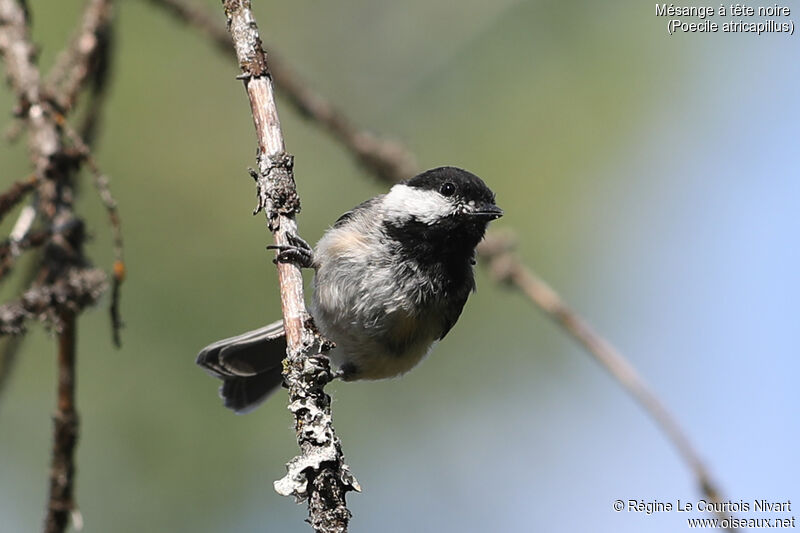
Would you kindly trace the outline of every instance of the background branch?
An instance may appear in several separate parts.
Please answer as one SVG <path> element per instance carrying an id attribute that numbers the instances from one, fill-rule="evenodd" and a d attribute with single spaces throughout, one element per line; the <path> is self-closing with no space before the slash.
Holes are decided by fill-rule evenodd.
<path id="1" fill-rule="evenodd" d="M 107 288 L 106 273 L 100 269 L 70 268 L 68 272 L 59 276 L 54 283 L 37 286 L 28 290 L 17 300 L 0 306 L 0 335 L 18 335 L 26 332 L 26 323 L 30 320 L 38 320 L 59 330 L 61 326 L 60 317 L 67 312 L 76 313 L 91 305 L 95 304 Z"/>
<path id="2" fill-rule="evenodd" d="M 719 502 L 720 492 L 694 446 L 676 420 L 623 355 L 610 343 L 592 330 L 584 319 L 567 307 L 557 293 L 542 280 L 515 255 L 510 252 L 508 239 L 491 229 L 479 248 L 479 254 L 496 279 L 519 291 L 563 328 L 565 332 L 582 344 L 593 358 L 612 375 L 623 388 L 634 397 L 667 436 L 691 469 L 700 491 L 708 498 Z M 325 97 L 311 90 L 284 61 L 275 62 L 276 52 L 270 51 L 271 63 L 276 85 L 299 114 L 317 124 L 334 138 L 375 177 L 391 184 L 414 175 L 417 171 L 413 154 L 399 142 L 382 140 L 370 133 L 359 129 Z M 154 4 L 164 8 L 183 21 L 203 32 L 221 49 L 225 36 L 220 27 L 198 7 L 192 5 L 186 0 L 149 0 Z"/>
<path id="3" fill-rule="evenodd" d="M 71 127 L 63 116 L 59 114 L 58 119 L 66 134 L 88 166 L 93 176 L 94 185 L 100 199 L 106 211 L 113 239 L 114 262 L 112 270 L 112 289 L 111 302 L 109 308 L 112 331 L 112 339 L 116 347 L 121 347 L 121 331 L 123 324 L 119 310 L 121 293 L 120 289 L 126 274 L 126 269 L 124 261 L 124 252 L 122 226 L 117 204 L 110 190 L 108 177 L 102 172 L 89 147 L 88 143 L 84 141 L 80 134 Z M 93 136 L 96 120 L 99 116 L 99 106 L 91 106 L 91 119 L 84 123 L 84 131 Z M 95 99 L 99 103 L 102 99 L 98 92 Z"/>
<path id="4" fill-rule="evenodd" d="M 112 15 L 111 4 L 110 0 L 89 0 L 84 11 L 80 29 L 70 45 L 58 56 L 55 64 L 52 68 L 46 84 L 46 91 L 55 97 L 62 110 L 69 111 L 74 105 L 80 90 L 85 84 L 88 78 L 95 76 L 97 72 L 103 72 L 106 68 L 100 68 L 98 59 L 104 55 L 104 49 L 108 46 Z"/>
<path id="5" fill-rule="evenodd" d="M 309 521 L 315 530 L 321 532 L 346 532 L 351 514 L 346 505 L 345 492 L 359 488 L 345 463 L 340 443 L 332 424 L 330 397 L 322 390 L 332 377 L 327 357 L 322 354 L 311 358 L 312 351 L 316 343 L 311 319 L 305 309 L 302 274 L 299 267 L 286 263 L 277 263 L 287 345 L 287 356 L 283 376 L 289 389 L 289 409 L 294 415 L 297 441 L 302 453 L 289 462 L 287 475 L 275 484 L 276 491 L 284 495 L 294 495 L 299 501 L 308 500 Z M 273 91 L 273 84 L 249 0 L 224 0 L 223 4 L 245 87 L 250 101 L 258 143 L 258 173 L 253 175 L 257 180 L 258 200 L 257 212 L 263 209 L 277 245 L 290 245 L 292 237 L 297 235 L 295 216 L 300 207 L 293 176 L 293 157 L 286 153 Z"/>
<path id="6" fill-rule="evenodd" d="M 44 90 L 36 60 L 36 48 L 30 38 L 28 11 L 23 1 L 0 0 L 0 51 L 5 62 L 9 83 L 17 98 L 16 115 L 23 120 L 29 134 L 28 143 L 34 172 L 29 180 L 14 185 L 0 196 L 0 218 L 27 194 L 36 189 L 35 203 L 23 209 L 9 239 L 0 245 L 0 279 L 10 271 L 17 256 L 23 251 L 41 247 L 43 251 L 30 271 L 37 273 L 19 299 L 0 306 L 0 335 L 25 334 L 27 320 L 37 319 L 56 329 L 58 339 L 57 362 L 57 406 L 55 416 L 49 495 L 44 523 L 45 533 L 65 532 L 71 518 L 80 526 L 73 497 L 75 468 L 74 454 L 78 436 L 78 417 L 75 405 L 76 316 L 87 306 L 95 303 L 106 288 L 106 274 L 101 270 L 90 267 L 83 250 L 85 236 L 83 221 L 74 214 L 74 178 L 84 161 L 89 161 L 93 171 L 99 173 L 85 143 L 73 132 L 68 136 L 79 148 L 78 152 L 65 141 L 65 112 L 71 110 L 82 88 L 93 79 L 93 95 L 98 96 L 107 68 L 111 13 L 111 0 L 89 0 L 83 13 L 81 28 L 71 46 L 59 56 L 50 78 L 52 84 Z M 5 383 L 19 340 L 4 342 L 2 368 Z M 121 239 L 115 205 L 111 216 L 121 264 Z M 87 131 L 94 134 L 98 109 L 91 107 L 93 119 Z M 101 183 L 99 188 L 108 208 L 106 184 Z"/>
<path id="7" fill-rule="evenodd" d="M 322 127 L 343 144 L 359 163 L 369 172 L 381 180 L 392 182 L 398 182 L 416 173 L 417 168 L 415 156 L 401 144 L 393 140 L 384 138 L 359 128 L 340 110 L 327 99 L 311 89 L 280 55 L 273 50 L 269 52 L 269 64 L 276 89 L 288 100 L 299 114 Z M 164 9 L 185 23 L 201 31 L 216 45 L 217 49 L 225 53 L 231 53 L 230 37 L 220 24 L 196 3 L 185 0 L 148 0 L 153 4 Z"/>
<path id="8" fill-rule="evenodd" d="M 495 233 L 491 239 L 485 239 L 479 246 L 479 256 L 493 279 L 519 291 L 581 344 L 595 359 L 650 415 L 666 435 L 692 470 L 700 491 L 715 502 L 721 501 L 720 492 L 703 462 L 680 425 L 631 364 L 612 344 L 600 335 L 579 315 L 566 304 L 556 291 L 524 264 L 513 251 L 514 243 L 512 238 Z M 721 518 L 727 518 L 726 513 L 720 513 Z"/>
<path id="9" fill-rule="evenodd" d="M 0 244 L 0 280 L 3 280 L 13 267 L 15 259 L 22 251 L 43 246 L 47 241 L 51 235 L 50 231 L 43 230 L 24 235 L 21 239 L 10 237 Z"/>
<path id="10" fill-rule="evenodd" d="M 2 396 L 13 370 L 19 350 L 23 343 L 25 337 L 21 335 L 6 335 L 0 337 L 0 406 L 2 403 Z M 38 272 L 41 252 L 39 252 L 27 266 L 19 282 L 19 286 L 23 289 L 31 284 L 36 277 Z"/>
<path id="11" fill-rule="evenodd" d="M 30 192 L 35 189 L 38 181 L 35 175 L 14 183 L 0 195 L 0 222 L 4 216 Z"/>
<path id="12" fill-rule="evenodd" d="M 59 533 L 66 530 L 71 515 L 76 509 L 73 500 L 73 482 L 75 473 L 74 450 L 77 442 L 79 422 L 75 402 L 76 317 L 74 311 L 66 311 L 60 316 L 61 330 L 58 335 L 58 363 L 57 408 L 54 418 L 55 426 L 50 481 L 50 494 L 44 528 L 45 533 Z"/>

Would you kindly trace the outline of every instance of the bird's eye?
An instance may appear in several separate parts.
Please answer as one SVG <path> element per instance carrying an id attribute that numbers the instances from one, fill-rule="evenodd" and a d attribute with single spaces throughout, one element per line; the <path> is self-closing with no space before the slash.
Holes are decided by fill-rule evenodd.
<path id="1" fill-rule="evenodd" d="M 445 182 L 440 188 L 440 193 L 444 196 L 451 196 L 455 193 L 456 189 L 455 185 L 454 184 L 450 182 Z"/>

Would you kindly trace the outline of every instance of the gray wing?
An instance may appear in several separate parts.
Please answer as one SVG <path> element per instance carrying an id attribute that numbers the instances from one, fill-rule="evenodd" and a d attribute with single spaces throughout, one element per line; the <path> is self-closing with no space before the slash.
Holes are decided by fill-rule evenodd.
<path id="1" fill-rule="evenodd" d="M 379 195 L 369 199 L 359 204 L 350 210 L 341 215 L 331 227 L 336 228 L 342 226 L 356 214 L 373 205 L 381 201 L 384 195 Z"/>

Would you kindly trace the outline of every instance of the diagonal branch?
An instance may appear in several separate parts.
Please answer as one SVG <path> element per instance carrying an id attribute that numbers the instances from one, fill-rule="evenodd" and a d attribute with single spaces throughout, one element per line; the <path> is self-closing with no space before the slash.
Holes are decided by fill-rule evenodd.
<path id="1" fill-rule="evenodd" d="M 282 495 L 294 495 L 299 501 L 308 500 L 310 525 L 318 532 L 346 532 L 350 516 L 345 499 L 346 491 L 359 489 L 345 462 L 339 439 L 335 434 L 331 419 L 330 398 L 322 389 L 333 378 L 325 355 L 310 356 L 316 343 L 312 322 L 305 308 L 302 276 L 299 266 L 278 262 L 278 274 L 287 343 L 287 356 L 283 375 L 289 388 L 289 408 L 295 418 L 296 435 L 301 454 L 288 463 L 288 474 L 274 485 Z M 258 143 L 258 173 L 253 174 L 257 181 L 258 201 L 256 212 L 263 209 L 277 245 L 289 245 L 297 234 L 296 214 L 300 207 L 293 175 L 293 157 L 286 152 L 274 97 L 273 84 L 249 0 L 223 0 L 228 26 L 242 73 L 239 77 L 243 82 L 250 101 Z"/>
<path id="2" fill-rule="evenodd" d="M 34 189 L 38 183 L 36 176 L 31 176 L 25 179 L 15 182 L 4 192 L 0 196 L 0 222 L 4 216 L 30 192 Z"/>
<path id="3" fill-rule="evenodd" d="M 587 352 L 618 381 L 621 386 L 633 396 L 664 432 L 690 467 L 703 494 L 717 502 L 720 498 L 720 492 L 694 446 L 673 416 L 620 352 L 591 329 L 586 321 L 566 306 L 557 293 L 539 278 L 516 257 L 508 252 L 507 241 L 500 234 L 490 231 L 478 249 L 484 264 L 497 275 L 496 280 L 505 282 L 523 294 L 586 348 Z M 358 128 L 325 97 L 311 90 L 285 62 L 278 61 L 274 50 L 270 55 L 270 63 L 277 87 L 300 114 L 323 128 L 377 178 L 392 184 L 416 173 L 413 154 L 400 143 L 384 140 Z M 225 46 L 229 39 L 220 26 L 200 8 L 185 0 L 148 0 L 154 4 L 165 9 L 187 24 L 194 27 L 210 38 L 219 49 L 228 50 Z M 499 275 L 501 265 L 506 273 Z"/>
<path id="4" fill-rule="evenodd" d="M 112 326 L 112 339 L 117 348 L 121 347 L 121 338 L 120 331 L 123 325 L 119 310 L 121 286 L 125 278 L 126 272 L 123 253 L 124 252 L 122 228 L 117 203 L 111 192 L 107 176 L 103 174 L 88 145 L 83 139 L 80 134 L 71 127 L 63 115 L 58 114 L 57 119 L 68 137 L 88 166 L 94 178 L 94 184 L 108 217 L 113 239 L 113 248 L 115 258 L 112 271 L 113 275 L 111 304 L 109 308 Z"/>
<path id="5" fill-rule="evenodd" d="M 0 335 L 18 335 L 26 332 L 26 321 L 37 320 L 54 327 L 57 331 L 62 328 L 62 315 L 79 313 L 83 309 L 96 303 L 105 290 L 107 285 L 105 272 L 100 269 L 71 268 L 53 283 L 32 288 L 23 293 L 19 300 L 0 305 Z"/>
<path id="6" fill-rule="evenodd" d="M 282 96 L 286 97 L 300 115 L 321 126 L 335 138 L 339 140 L 365 169 L 379 179 L 390 182 L 398 182 L 416 173 L 416 160 L 413 154 L 401 144 L 390 139 L 382 138 L 358 127 L 340 110 L 324 97 L 310 89 L 297 73 L 275 51 L 270 51 L 269 67 L 274 79 L 275 86 Z M 204 9 L 189 0 L 148 0 L 153 4 L 169 12 L 187 24 L 198 29 L 210 39 L 221 52 L 231 53 L 230 37 L 221 25 Z"/>
<path id="7" fill-rule="evenodd" d="M 17 240 L 10 238 L 0 243 L 0 281 L 12 270 L 16 256 L 25 250 L 37 248 L 43 246 L 51 236 L 51 232 L 46 230 L 42 230 L 26 235 L 21 239 Z"/>
<path id="8" fill-rule="evenodd" d="M 59 150 L 61 146 L 57 129 L 49 119 L 41 96 L 39 71 L 35 64 L 36 51 L 30 39 L 28 28 L 27 12 L 24 6 L 13 0 L 0 0 L 0 53 L 4 57 L 8 74 L 8 80 L 19 100 L 20 113 L 27 121 L 30 132 L 29 144 L 34 165 L 36 178 L 42 180 L 49 177 L 54 165 L 54 156 Z M 47 215 L 51 217 L 55 215 L 54 201 L 55 187 L 40 186 L 40 201 Z"/>
<path id="9" fill-rule="evenodd" d="M 0 339 L 0 406 L 2 406 L 2 399 L 4 390 L 11 376 L 16 361 L 16 357 L 23 343 L 25 337 L 21 335 L 6 335 Z M 38 266 L 38 257 L 33 261 L 27 268 L 18 283 L 19 287 L 24 288 L 29 286 L 37 276 L 39 271 Z"/>
<path id="10" fill-rule="evenodd" d="M 56 98 L 60 107 L 65 110 L 70 110 L 74 105 L 80 90 L 91 75 L 98 70 L 98 59 L 103 57 L 104 49 L 108 47 L 112 16 L 111 0 L 89 0 L 85 9 L 80 29 L 70 45 L 57 58 L 55 64 L 52 68 L 46 84 L 46 91 Z"/>
<path id="11" fill-rule="evenodd" d="M 67 529 L 71 516 L 77 528 L 79 516 L 73 498 L 74 474 L 74 455 L 78 434 L 77 414 L 75 406 L 76 317 L 88 305 L 95 303 L 106 287 L 105 272 L 89 267 L 83 252 L 84 233 L 82 220 L 73 213 L 74 194 L 73 179 L 82 162 L 63 141 L 63 115 L 55 108 L 70 109 L 79 91 L 89 79 L 96 80 L 103 77 L 97 71 L 102 68 L 95 58 L 106 58 L 103 33 L 110 22 L 110 0 L 89 0 L 84 13 L 84 23 L 75 44 L 59 61 L 53 78 L 57 86 L 44 91 L 36 59 L 36 49 L 30 37 L 28 12 L 24 0 L 0 0 L 0 52 L 5 62 L 9 83 L 18 101 L 15 113 L 26 125 L 36 193 L 34 205 L 24 208 L 11 234 L 0 270 L 9 269 L 20 250 L 44 245 L 44 252 L 36 263 L 37 278 L 18 301 L 0 306 L 0 335 L 24 333 L 27 320 L 38 319 L 54 326 L 58 336 L 58 399 L 55 417 L 49 492 L 44 529 L 46 533 L 61 533 Z M 35 221 L 46 230 L 28 234 Z M 8 198 L 10 206 L 19 201 L 13 190 Z M 19 343 L 14 342 L 9 345 L 11 354 Z"/>
<path id="12" fill-rule="evenodd" d="M 513 251 L 513 239 L 496 233 L 492 239 L 484 240 L 479 246 L 479 256 L 494 280 L 518 290 L 579 342 L 655 420 L 692 470 L 703 493 L 715 501 L 721 501 L 720 492 L 703 462 L 680 425 L 631 364 L 613 345 L 594 330 L 591 325 L 564 302 L 557 292 L 525 265 Z"/>

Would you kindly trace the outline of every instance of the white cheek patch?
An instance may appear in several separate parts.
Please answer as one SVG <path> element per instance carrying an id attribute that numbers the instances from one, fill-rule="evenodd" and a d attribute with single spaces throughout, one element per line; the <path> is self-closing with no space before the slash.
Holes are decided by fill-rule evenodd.
<path id="1" fill-rule="evenodd" d="M 387 219 L 400 221 L 414 218 L 426 224 L 431 224 L 455 212 L 456 206 L 446 198 L 434 190 L 424 190 L 401 184 L 393 186 L 384 198 L 383 207 Z"/>

